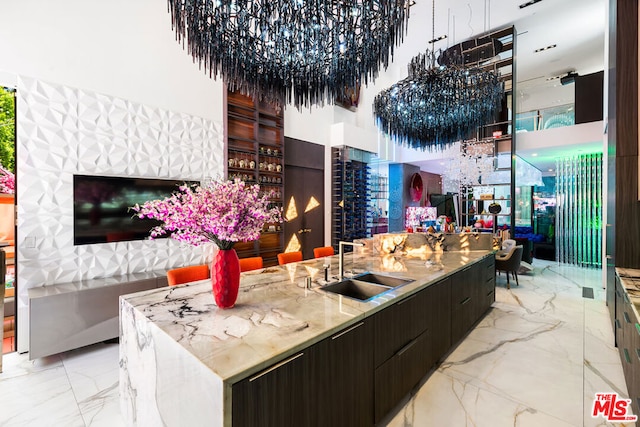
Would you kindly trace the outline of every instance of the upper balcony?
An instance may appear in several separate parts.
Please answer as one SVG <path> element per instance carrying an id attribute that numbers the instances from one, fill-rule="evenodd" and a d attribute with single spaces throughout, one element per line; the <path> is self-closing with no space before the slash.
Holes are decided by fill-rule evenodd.
<path id="1" fill-rule="evenodd" d="M 531 132 L 541 130 L 575 125 L 575 108 L 573 103 L 520 113 L 516 114 L 516 132 Z"/>

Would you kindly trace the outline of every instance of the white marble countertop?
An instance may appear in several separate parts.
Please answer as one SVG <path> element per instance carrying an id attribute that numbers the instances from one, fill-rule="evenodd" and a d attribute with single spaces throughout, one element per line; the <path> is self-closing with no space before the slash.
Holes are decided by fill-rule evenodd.
<path id="1" fill-rule="evenodd" d="M 640 269 L 619 268 L 619 266 L 616 271 L 620 279 L 635 310 L 636 317 L 640 322 Z"/>
<path id="2" fill-rule="evenodd" d="M 336 256 L 268 268 L 242 274 L 240 292 L 235 306 L 230 309 L 219 309 L 214 303 L 210 281 L 195 282 L 185 285 L 145 291 L 121 297 L 121 305 L 133 310 L 163 331 L 227 383 L 232 384 L 304 348 L 309 346 L 397 301 L 442 278 L 493 253 L 492 251 L 470 251 L 436 253 L 411 258 L 389 255 L 345 254 L 345 266 L 357 272 L 373 271 L 416 280 L 415 281 L 379 295 L 366 302 L 359 301 L 321 290 L 324 264 L 331 264 L 331 275 L 337 275 L 338 260 Z M 304 289 L 304 278 L 312 276 L 313 284 L 312 289 Z"/>

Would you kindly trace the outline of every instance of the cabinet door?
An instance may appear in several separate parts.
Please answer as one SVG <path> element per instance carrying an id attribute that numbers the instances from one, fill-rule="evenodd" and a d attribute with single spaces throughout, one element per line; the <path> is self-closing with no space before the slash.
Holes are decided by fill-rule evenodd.
<path id="1" fill-rule="evenodd" d="M 312 392 L 310 379 L 313 372 L 313 347 L 294 355 L 232 386 L 232 426 L 271 426 L 275 427 L 292 426 L 309 426 L 316 422 L 316 414 L 313 409 L 317 407 Z"/>
<path id="2" fill-rule="evenodd" d="M 409 342 L 426 330 L 428 321 L 430 298 L 427 292 L 427 288 L 381 311 L 374 316 L 375 328 L 375 342 L 374 346 L 375 358 L 375 366 L 379 366 L 383 363 Z"/>
<path id="3" fill-rule="evenodd" d="M 480 318 L 491 306 L 495 300 L 495 257 L 491 256 L 486 258 L 480 265 L 480 273 L 479 278 L 480 284 L 479 299 L 477 317 Z"/>
<path id="4" fill-rule="evenodd" d="M 633 325 L 630 329 L 629 334 L 631 337 L 628 341 L 630 344 L 630 357 L 633 361 L 629 379 L 627 381 L 629 397 L 632 401 L 633 414 L 640 414 L 640 319 L 634 316 L 634 320 Z"/>
<path id="5" fill-rule="evenodd" d="M 375 422 L 377 423 L 403 399 L 420 381 L 431 368 L 433 364 L 424 359 L 430 357 L 430 331 L 425 331 L 407 344 L 389 359 L 375 370 Z"/>
<path id="6" fill-rule="evenodd" d="M 375 376 L 375 422 L 378 423 L 434 366 L 437 360 L 448 351 L 451 345 L 451 296 L 450 278 L 447 278 L 430 286 L 398 303 L 381 311 L 374 316 Z"/>
<path id="7" fill-rule="evenodd" d="M 428 316 L 428 329 L 430 335 L 433 365 L 448 352 L 452 345 L 451 338 L 451 278 L 447 278 L 430 286 L 424 290 L 426 298 L 427 304 L 426 308 Z"/>
<path id="8" fill-rule="evenodd" d="M 640 356 L 637 352 L 638 348 L 638 331 L 636 327 L 637 321 L 631 301 L 629 300 L 627 292 L 623 291 L 622 297 L 621 324 L 622 335 L 621 344 L 619 344 L 619 349 L 621 353 L 621 360 L 630 399 L 635 400 L 634 395 L 637 391 L 638 387 L 637 382 L 637 378 L 640 373 Z"/>
<path id="9" fill-rule="evenodd" d="M 342 426 L 346 427 L 365 426 L 372 426 L 374 413 L 373 404 L 374 395 L 373 376 L 374 371 L 372 346 L 373 324 L 370 320 L 365 320 L 342 331 L 316 345 L 315 357 L 317 361 L 316 377 L 315 384 L 318 390 L 313 403 L 317 405 L 317 425 L 314 419 L 313 425 L 324 426 Z"/>
<path id="10" fill-rule="evenodd" d="M 620 279 L 616 275 L 615 284 L 615 320 L 614 324 L 615 330 L 614 329 L 615 337 L 615 343 L 619 350 L 622 358 L 624 356 L 622 351 L 623 337 L 623 322 L 622 315 L 624 308 L 624 303 L 623 296 L 625 292 L 622 286 Z"/>
<path id="11" fill-rule="evenodd" d="M 473 286 L 473 271 L 471 267 L 468 267 L 451 277 L 451 304 L 452 308 L 451 329 L 451 342 L 454 345 L 466 334 L 476 320 L 476 308 L 478 292 L 478 286 Z"/>

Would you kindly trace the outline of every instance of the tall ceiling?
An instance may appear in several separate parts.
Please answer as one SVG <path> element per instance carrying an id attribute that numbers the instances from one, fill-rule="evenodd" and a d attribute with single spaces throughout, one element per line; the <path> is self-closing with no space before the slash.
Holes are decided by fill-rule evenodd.
<path id="1" fill-rule="evenodd" d="M 409 25 L 422 23 L 429 39 L 447 34 L 447 39 L 437 43 L 436 48 L 445 48 L 489 30 L 514 25 L 517 33 L 516 46 L 516 100 L 518 112 L 527 111 L 574 102 L 573 85 L 562 86 L 559 79 L 550 79 L 573 71 L 583 75 L 603 70 L 605 56 L 606 0 L 543 0 L 523 8 L 518 7 L 529 0 L 465 0 L 435 1 L 435 27 L 431 29 L 433 0 L 416 0 L 411 9 Z M 425 164 L 436 173 L 441 161 L 414 162 L 425 170 Z M 536 53 L 534 50 L 552 45 L 556 47 Z M 539 169 L 546 170 L 547 165 L 538 165 Z M 411 38 L 404 43 L 412 43 Z M 409 58 L 400 58 L 408 62 Z"/>

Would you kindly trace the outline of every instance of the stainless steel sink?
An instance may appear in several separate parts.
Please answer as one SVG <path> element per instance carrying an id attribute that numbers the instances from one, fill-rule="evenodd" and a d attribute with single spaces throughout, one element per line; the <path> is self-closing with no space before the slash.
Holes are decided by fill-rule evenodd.
<path id="1" fill-rule="evenodd" d="M 385 275 L 374 273 L 369 272 L 353 277 L 354 280 L 376 284 L 386 286 L 393 288 L 407 284 L 412 282 L 415 280 Z"/>
<path id="2" fill-rule="evenodd" d="M 394 287 L 384 285 L 349 279 L 346 279 L 340 282 L 324 286 L 319 289 L 338 294 L 361 301 L 366 301 L 376 296 L 393 288 Z"/>

